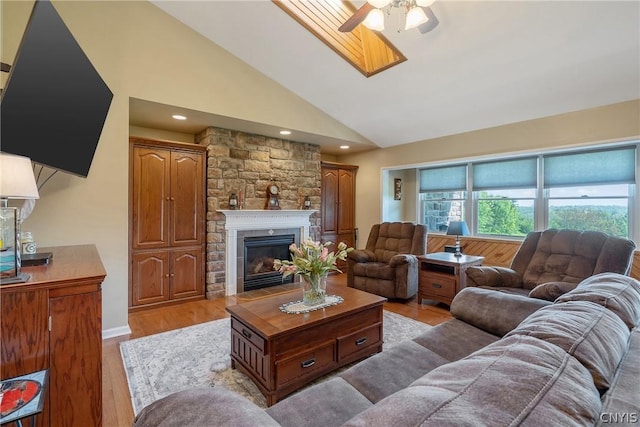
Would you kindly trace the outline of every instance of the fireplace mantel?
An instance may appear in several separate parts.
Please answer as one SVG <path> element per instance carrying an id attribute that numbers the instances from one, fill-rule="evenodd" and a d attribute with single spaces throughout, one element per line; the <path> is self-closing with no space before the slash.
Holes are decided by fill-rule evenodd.
<path id="1" fill-rule="evenodd" d="M 272 234 L 274 229 L 288 229 L 295 228 L 300 230 L 299 235 L 302 242 L 309 237 L 310 217 L 317 210 L 217 210 L 225 215 L 226 244 L 225 253 L 225 295 L 233 295 L 237 293 L 238 271 L 237 253 L 238 249 L 238 232 L 250 230 L 264 230 L 266 234 Z"/>
<path id="2" fill-rule="evenodd" d="M 317 210 L 218 210 L 226 216 L 225 229 L 248 230 L 278 228 L 305 227 L 309 228 L 310 222 L 309 217 Z M 305 236 L 308 236 L 308 229 L 307 232 Z"/>

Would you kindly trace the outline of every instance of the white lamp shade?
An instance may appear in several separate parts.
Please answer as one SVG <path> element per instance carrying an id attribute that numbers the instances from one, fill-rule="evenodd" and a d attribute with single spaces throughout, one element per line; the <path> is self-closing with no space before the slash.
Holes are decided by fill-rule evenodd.
<path id="1" fill-rule="evenodd" d="M 421 7 L 428 7 L 432 5 L 435 1 L 436 0 L 416 0 L 416 4 Z"/>
<path id="2" fill-rule="evenodd" d="M 0 153 L 0 197 L 11 199 L 38 199 L 39 195 L 30 158 L 3 153 Z"/>
<path id="3" fill-rule="evenodd" d="M 406 18 L 405 31 L 416 27 L 428 21 L 428 18 L 424 11 L 421 7 L 414 7 L 407 12 Z"/>
<path id="4" fill-rule="evenodd" d="M 363 25 L 368 28 L 375 31 L 380 31 L 384 30 L 384 13 L 379 9 L 372 9 L 368 14 L 366 18 L 363 22 Z"/>
<path id="5" fill-rule="evenodd" d="M 391 0 L 368 0 L 368 4 L 369 3 L 373 6 L 380 9 L 386 6 L 390 3 L 391 3 Z"/>

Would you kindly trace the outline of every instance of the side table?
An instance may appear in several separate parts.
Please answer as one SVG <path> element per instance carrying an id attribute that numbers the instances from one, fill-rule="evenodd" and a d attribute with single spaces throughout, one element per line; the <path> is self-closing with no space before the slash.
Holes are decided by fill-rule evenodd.
<path id="1" fill-rule="evenodd" d="M 419 280 L 418 299 L 421 304 L 423 299 L 428 299 L 438 301 L 450 305 L 453 299 L 458 292 L 466 286 L 466 277 L 465 270 L 470 266 L 475 266 L 483 264 L 484 257 L 480 256 L 463 255 L 456 257 L 453 253 L 439 252 L 417 257 L 419 266 Z"/>
<path id="2" fill-rule="evenodd" d="M 36 415 L 42 412 L 45 398 L 48 381 L 48 369 L 44 369 L 33 373 L 0 381 L 0 425 L 5 425 L 14 421 L 18 427 L 22 427 L 22 420 L 29 418 L 31 427 L 36 425 Z"/>

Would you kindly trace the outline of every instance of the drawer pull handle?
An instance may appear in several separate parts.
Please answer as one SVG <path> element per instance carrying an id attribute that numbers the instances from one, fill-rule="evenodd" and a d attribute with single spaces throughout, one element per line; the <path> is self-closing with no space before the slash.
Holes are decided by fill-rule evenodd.
<path id="1" fill-rule="evenodd" d="M 434 283 L 432 283 L 432 287 L 435 288 L 442 288 L 442 285 Z"/>
<path id="2" fill-rule="evenodd" d="M 365 337 L 364 337 L 357 339 L 355 342 L 356 346 L 359 346 L 364 344 L 365 342 L 366 344 L 367 338 Z"/>
<path id="3" fill-rule="evenodd" d="M 242 329 L 242 333 L 245 338 L 250 339 L 252 335 L 251 333 L 244 329 Z"/>
<path id="4" fill-rule="evenodd" d="M 301 367 L 303 368 L 307 368 L 312 366 L 314 365 L 316 361 L 315 358 L 311 358 L 313 359 L 310 359 L 301 363 Z"/>

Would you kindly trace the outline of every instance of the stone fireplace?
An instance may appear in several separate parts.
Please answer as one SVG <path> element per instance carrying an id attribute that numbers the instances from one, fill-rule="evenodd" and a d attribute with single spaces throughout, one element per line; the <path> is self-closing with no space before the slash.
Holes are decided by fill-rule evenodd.
<path id="1" fill-rule="evenodd" d="M 225 295 L 231 295 L 248 290 L 281 284 L 282 280 L 281 275 L 273 270 L 273 258 L 288 259 L 288 248 L 291 243 L 299 244 L 309 236 L 310 223 L 310 216 L 317 211 L 311 210 L 219 210 L 225 217 L 225 239 L 226 243 L 225 256 Z M 269 250 L 276 248 L 275 253 Z"/>

